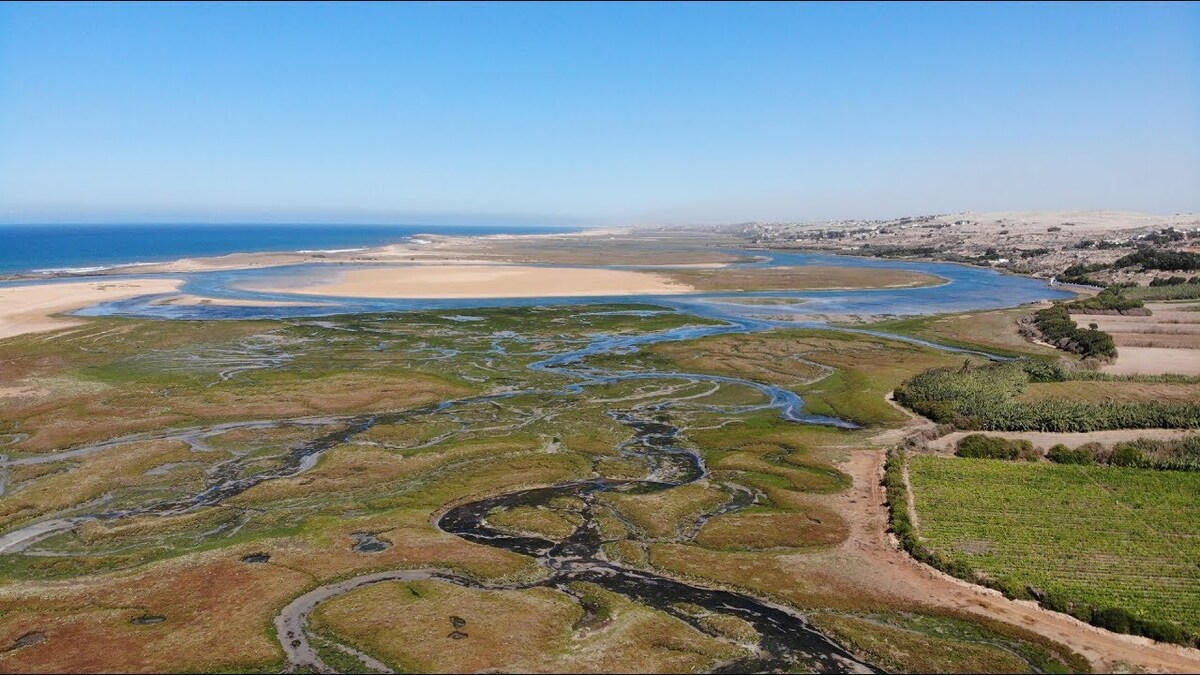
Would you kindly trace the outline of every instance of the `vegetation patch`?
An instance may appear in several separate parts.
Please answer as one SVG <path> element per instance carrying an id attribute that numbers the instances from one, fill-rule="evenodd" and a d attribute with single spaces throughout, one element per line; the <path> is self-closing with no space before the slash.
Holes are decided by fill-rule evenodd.
<path id="1" fill-rule="evenodd" d="M 1031 401 L 1019 398 L 1031 381 L 1055 381 L 1049 378 L 1066 376 L 1062 370 L 1054 366 L 1036 362 L 991 364 L 976 366 L 968 362 L 957 368 L 934 368 L 909 379 L 896 389 L 896 400 L 906 407 L 939 423 L 950 423 L 961 429 L 976 430 L 1079 432 L 1127 428 L 1200 428 L 1200 403 L 1086 401 L 1052 398 Z"/>
<path id="2" fill-rule="evenodd" d="M 1118 443 L 1110 448 L 1098 443 L 1091 443 L 1072 448 L 1060 443 L 1049 449 L 1045 457 L 1055 463 L 1080 465 L 1103 464 L 1118 466 L 1165 470 L 1190 471 L 1200 471 L 1200 435 L 1186 438 L 1163 440 L 1144 438 Z"/>
<path id="3" fill-rule="evenodd" d="M 1150 311 L 1144 308 L 1142 300 L 1124 296 L 1123 288 L 1115 286 L 1109 286 L 1095 296 L 1067 303 L 1065 307 L 1072 313 L 1089 314 L 1099 313 L 1144 316 L 1150 315 Z"/>
<path id="4" fill-rule="evenodd" d="M 1035 460 L 1039 458 L 1030 441 L 1007 439 L 979 434 L 972 434 L 959 439 L 955 454 L 960 457 L 1014 460 L 1019 458 L 1030 460 Z"/>
<path id="5" fill-rule="evenodd" d="M 1026 635 L 1018 637 L 1011 628 L 991 621 L 981 624 L 977 618 L 966 620 L 952 616 L 937 616 L 907 612 L 863 614 L 840 614 L 821 612 L 810 616 L 816 625 L 889 672 L 951 673 L 958 672 L 1031 672 L 1054 673 L 1091 672 L 1087 660 L 1050 642 Z"/>
<path id="6" fill-rule="evenodd" d="M 1102 358 L 1115 358 L 1117 354 L 1116 347 L 1111 335 L 1095 328 L 1082 329 L 1071 317 L 1066 307 L 1062 305 L 1055 306 L 1035 312 L 1033 316 L 1033 323 L 1044 340 L 1063 350 L 1077 354 L 1085 358 L 1097 357 Z"/>
<path id="7" fill-rule="evenodd" d="M 1138 267 L 1145 270 L 1190 271 L 1200 270 L 1200 254 L 1184 251 L 1172 251 L 1143 247 L 1118 259 L 1111 266 L 1115 268 L 1132 267 Z"/>
<path id="8" fill-rule="evenodd" d="M 893 507 L 893 526 L 906 548 L 925 561 L 960 577 L 995 587 L 1011 597 L 1037 600 L 1047 607 L 1115 631 L 1133 633 L 1176 643 L 1194 643 L 1200 627 L 1200 503 L 1200 477 L 1197 473 L 1148 471 L 1126 468 L 994 461 L 916 456 L 908 458 L 915 512 L 919 515 L 919 533 L 908 518 L 903 487 L 904 457 L 898 453 L 888 467 L 889 498 Z"/>
<path id="9" fill-rule="evenodd" d="M 835 514 L 818 511 L 803 513 L 741 513 L 719 516 L 707 522 L 696 538 L 696 544 L 710 548 L 737 550 L 764 550 L 776 548 L 808 548 L 837 544 L 845 538 L 845 525 Z"/>

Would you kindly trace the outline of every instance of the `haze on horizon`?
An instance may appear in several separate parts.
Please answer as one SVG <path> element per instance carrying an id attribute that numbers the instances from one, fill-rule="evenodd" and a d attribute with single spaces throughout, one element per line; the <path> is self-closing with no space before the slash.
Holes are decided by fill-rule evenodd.
<path id="1" fill-rule="evenodd" d="M 1094 208 L 1172 213 L 1200 210 L 1200 4 L 796 4 L 219 4 L 7 4 L 0 5 L 0 222 L 233 221 L 608 224 L 884 217 L 933 212 Z"/>

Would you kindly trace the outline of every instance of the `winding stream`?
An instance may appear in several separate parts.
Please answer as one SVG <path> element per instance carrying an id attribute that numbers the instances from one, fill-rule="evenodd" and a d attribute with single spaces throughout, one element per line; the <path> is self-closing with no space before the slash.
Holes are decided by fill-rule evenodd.
<path id="1" fill-rule="evenodd" d="M 200 451 L 206 438 L 233 429 L 271 428 L 286 425 L 333 425 L 338 428 L 292 448 L 275 469 L 250 473 L 239 456 L 215 465 L 209 470 L 206 488 L 195 494 L 138 507 L 48 518 L 0 536 L 0 553 L 19 553 L 40 540 L 93 519 L 113 520 L 139 515 L 175 515 L 215 505 L 266 481 L 298 475 L 312 468 L 326 450 L 351 441 L 378 424 L 391 424 L 460 407 L 523 395 L 568 396 L 581 394 L 587 387 L 634 380 L 677 380 L 740 385 L 758 390 L 784 419 L 800 423 L 856 428 L 848 421 L 805 413 L 803 399 L 787 389 L 731 377 L 675 372 L 631 371 L 612 372 L 584 363 L 588 356 L 632 351 L 649 344 L 771 329 L 781 325 L 823 325 L 810 319 L 823 313 L 924 313 L 1008 306 L 1059 295 L 1042 282 L 959 266 L 862 261 L 861 265 L 933 271 L 949 279 L 945 286 L 901 290 L 741 294 L 796 299 L 794 305 L 737 305 L 735 293 L 655 298 L 570 298 L 487 301 L 401 301 L 321 298 L 321 305 L 268 307 L 162 305 L 155 296 L 108 303 L 79 312 L 88 315 L 112 314 L 166 318 L 274 318 L 349 313 L 512 305 L 638 302 L 724 321 L 720 325 L 683 327 L 644 335 L 596 335 L 583 347 L 547 356 L 528 367 L 571 379 L 559 390 L 521 390 L 447 401 L 415 410 L 371 415 L 250 421 L 130 436 L 36 457 L 0 458 L 0 468 L 73 459 L 123 443 L 146 440 L 184 440 Z M 790 609 L 742 594 L 692 585 L 607 560 L 595 516 L 598 496 L 608 493 L 655 493 L 704 479 L 708 472 L 701 457 L 682 444 L 682 429 L 636 409 L 609 409 L 608 414 L 634 434 L 617 448 L 619 454 L 640 459 L 651 469 L 641 480 L 594 479 L 494 496 L 451 508 L 436 523 L 441 530 L 472 542 L 531 556 L 545 568 L 545 577 L 533 583 L 489 586 L 440 569 L 385 571 L 317 587 L 287 605 L 274 621 L 291 669 L 334 670 L 318 656 L 306 627 L 309 615 L 320 603 L 373 583 L 435 579 L 473 588 L 512 590 L 537 586 L 556 588 L 574 596 L 567 584 L 583 580 L 672 615 L 713 636 L 708 627 L 679 606 L 682 602 L 741 619 L 754 626 L 760 637 L 754 655 L 721 665 L 722 672 L 785 671 L 798 667 L 824 672 L 877 672 L 808 626 L 803 617 Z M 560 542 L 534 536 L 516 536 L 487 524 L 488 513 L 519 506 L 544 506 L 565 496 L 584 505 L 576 512 L 583 521 Z M 218 297 L 267 300 L 285 297 L 237 290 L 236 285 L 248 276 L 287 274 L 288 269 L 192 274 L 184 290 Z M 693 537 L 706 518 L 752 505 L 756 495 L 743 489 L 689 531 Z M 345 645 L 330 645 L 374 671 L 386 671 L 384 663 Z M 774 264 L 830 264 L 826 257 L 779 254 Z M 760 313 L 780 314 L 783 306 L 792 319 L 764 318 Z M 940 348 L 920 340 L 900 338 Z"/>

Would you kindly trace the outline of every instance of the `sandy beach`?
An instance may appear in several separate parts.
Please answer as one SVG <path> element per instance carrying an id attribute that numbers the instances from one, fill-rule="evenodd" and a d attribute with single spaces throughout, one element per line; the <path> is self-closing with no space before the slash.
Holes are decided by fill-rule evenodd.
<path id="1" fill-rule="evenodd" d="M 678 294 L 693 291 L 690 286 L 674 282 L 662 274 L 638 271 L 509 265 L 439 265 L 348 270 L 338 274 L 335 280 L 303 286 L 244 286 L 247 290 L 343 297 L 438 299 L 498 297 L 553 297 Z"/>
<path id="2" fill-rule="evenodd" d="M 21 286 L 0 288 L 0 339 L 30 333 L 50 331 L 81 324 L 82 320 L 67 318 L 58 318 L 53 315 L 78 309 L 101 302 L 122 299 L 141 295 L 172 292 L 178 289 L 182 281 L 170 279 L 148 279 L 132 281 L 99 281 Z"/>

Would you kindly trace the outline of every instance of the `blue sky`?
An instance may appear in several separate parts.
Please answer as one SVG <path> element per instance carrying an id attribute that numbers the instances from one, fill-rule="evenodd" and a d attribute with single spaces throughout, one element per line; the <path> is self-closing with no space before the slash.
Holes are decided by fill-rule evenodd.
<path id="1" fill-rule="evenodd" d="M 236 220 L 350 222 L 721 222 L 887 216 L 965 210 L 1108 208 L 1160 212 L 1200 211 L 1200 4 L 794 4 L 249 4 L 75 5 L 0 3 L 0 219 L 7 221 Z"/>

